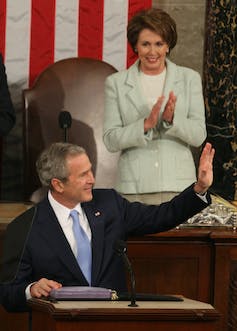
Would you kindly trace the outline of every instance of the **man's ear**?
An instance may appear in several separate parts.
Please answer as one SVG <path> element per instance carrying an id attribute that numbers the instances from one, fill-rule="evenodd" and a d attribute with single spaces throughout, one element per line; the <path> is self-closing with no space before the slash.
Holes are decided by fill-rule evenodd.
<path id="1" fill-rule="evenodd" d="M 51 184 L 53 188 L 53 190 L 59 193 L 62 193 L 64 190 L 64 185 L 62 181 L 56 178 L 54 178 L 51 180 Z"/>

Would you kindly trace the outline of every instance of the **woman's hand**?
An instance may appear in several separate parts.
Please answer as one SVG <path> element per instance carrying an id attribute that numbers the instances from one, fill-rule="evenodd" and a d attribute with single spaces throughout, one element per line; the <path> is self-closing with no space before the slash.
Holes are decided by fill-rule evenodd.
<path id="1" fill-rule="evenodd" d="M 177 98 L 174 94 L 172 90 L 169 94 L 169 98 L 165 107 L 164 111 L 162 115 L 162 120 L 171 124 L 172 124 L 175 110 L 175 106 Z"/>
<path id="2" fill-rule="evenodd" d="M 164 98 L 164 96 L 160 96 L 162 97 L 159 97 L 155 105 L 154 105 L 150 114 L 149 117 L 144 120 L 144 132 L 146 133 L 149 129 L 154 128 L 157 124 L 160 111 Z"/>

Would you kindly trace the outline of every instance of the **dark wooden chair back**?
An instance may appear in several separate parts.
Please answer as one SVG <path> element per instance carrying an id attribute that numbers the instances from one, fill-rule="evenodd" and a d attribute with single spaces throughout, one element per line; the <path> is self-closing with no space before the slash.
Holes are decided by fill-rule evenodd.
<path id="1" fill-rule="evenodd" d="M 117 153 L 113 154 L 108 152 L 105 147 L 102 139 L 104 100 L 104 82 L 107 76 L 117 71 L 109 64 L 99 60 L 84 58 L 69 58 L 57 62 L 48 67 L 38 76 L 33 87 L 23 91 L 23 95 L 24 109 L 23 113 L 24 161 L 24 177 L 25 199 L 29 199 L 33 192 L 39 188 L 40 184 L 35 167 L 35 163 L 38 156 L 43 149 L 54 142 L 65 140 L 65 130 L 60 128 L 58 119 L 61 111 L 66 111 L 70 112 L 72 119 L 71 127 L 68 131 L 68 142 L 75 143 L 85 148 L 91 160 L 96 178 L 96 187 L 113 187 L 116 174 L 116 166 L 118 157 Z"/>

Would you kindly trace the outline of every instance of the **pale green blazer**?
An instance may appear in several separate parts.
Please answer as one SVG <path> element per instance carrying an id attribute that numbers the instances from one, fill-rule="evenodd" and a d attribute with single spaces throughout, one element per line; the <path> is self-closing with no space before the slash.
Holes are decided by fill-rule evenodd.
<path id="1" fill-rule="evenodd" d="M 197 72 L 189 68 L 178 66 L 167 59 L 166 62 L 167 66 L 166 79 L 164 89 L 165 100 L 161 113 L 163 112 L 170 91 L 173 91 L 177 99 L 173 124 L 169 128 L 163 121 L 159 120 L 157 126 L 144 135 L 144 119 L 149 115 L 150 110 L 140 85 L 138 60 L 130 68 L 111 75 L 105 81 L 105 107 L 103 137 L 105 145 L 109 151 L 114 152 L 121 151 L 118 166 L 116 189 L 121 193 L 128 194 L 170 191 L 179 192 L 196 180 L 196 170 L 190 146 L 199 147 L 204 141 L 206 136 L 205 113 L 201 79 Z"/>

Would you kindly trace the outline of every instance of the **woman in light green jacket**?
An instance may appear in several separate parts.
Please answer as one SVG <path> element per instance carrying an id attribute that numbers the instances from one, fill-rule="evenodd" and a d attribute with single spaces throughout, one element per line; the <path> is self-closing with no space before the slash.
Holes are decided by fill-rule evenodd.
<path id="1" fill-rule="evenodd" d="M 205 113 L 200 74 L 193 70 L 185 67 L 178 66 L 166 58 L 170 51 L 176 45 L 177 37 L 175 22 L 167 13 L 159 9 L 150 9 L 136 14 L 129 22 L 127 31 L 128 39 L 134 51 L 138 56 L 138 60 L 128 69 L 114 74 L 108 77 L 105 84 L 105 110 L 103 139 L 108 150 L 112 152 L 121 152 L 119 160 L 116 189 L 131 201 L 137 200 L 148 203 L 159 203 L 169 199 L 196 180 L 196 170 L 191 147 L 200 147 L 206 137 Z"/>

